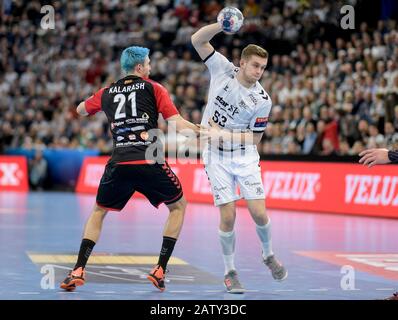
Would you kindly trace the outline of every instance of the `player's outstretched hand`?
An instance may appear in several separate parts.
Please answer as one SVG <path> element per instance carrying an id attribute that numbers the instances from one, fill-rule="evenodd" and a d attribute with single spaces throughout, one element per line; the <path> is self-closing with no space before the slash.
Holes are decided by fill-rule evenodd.
<path id="1" fill-rule="evenodd" d="M 199 133 L 198 138 L 199 136 L 200 140 L 206 140 L 210 137 L 209 130 L 209 129 L 204 126 L 199 124 L 195 124 L 198 128 L 199 129 Z"/>
<path id="2" fill-rule="evenodd" d="M 221 131 L 221 129 L 218 124 L 211 119 L 208 121 L 208 122 L 211 128 L 212 128 L 219 131 L 220 129 Z"/>
<path id="3" fill-rule="evenodd" d="M 209 134 L 211 138 L 218 139 L 221 137 L 222 137 L 222 128 L 215 122 L 211 119 L 208 122 L 210 127 L 209 128 Z"/>
<path id="4" fill-rule="evenodd" d="M 358 163 L 362 163 L 363 165 L 367 165 L 369 168 L 375 165 L 380 164 L 387 164 L 391 162 L 388 157 L 388 149 L 378 148 L 372 148 L 374 149 L 370 149 L 362 151 L 359 155 L 361 157 Z"/>
<path id="5" fill-rule="evenodd" d="M 200 126 L 200 139 L 216 139 L 220 138 L 222 134 L 222 130 L 213 120 L 209 120 L 208 125 L 209 123 L 209 127 Z"/>

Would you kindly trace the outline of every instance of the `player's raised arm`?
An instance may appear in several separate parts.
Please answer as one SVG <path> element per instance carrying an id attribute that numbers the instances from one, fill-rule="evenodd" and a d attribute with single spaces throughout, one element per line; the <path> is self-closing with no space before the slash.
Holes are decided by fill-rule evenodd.
<path id="1" fill-rule="evenodd" d="M 215 23 L 208 25 L 201 28 L 195 33 L 191 36 L 191 40 L 193 45 L 195 49 L 198 53 L 201 59 L 205 59 L 215 50 L 213 46 L 209 42 L 215 35 L 222 31 L 222 29 L 219 23 Z"/>
<path id="2" fill-rule="evenodd" d="M 203 61 L 214 51 L 214 47 L 210 44 L 210 40 L 218 33 L 222 31 L 228 34 L 232 34 L 237 32 L 242 27 L 244 18 L 242 14 L 237 8 L 231 7 L 226 7 L 220 11 L 217 17 L 217 22 L 200 28 L 197 32 L 192 35 L 191 40 L 194 47 Z"/>

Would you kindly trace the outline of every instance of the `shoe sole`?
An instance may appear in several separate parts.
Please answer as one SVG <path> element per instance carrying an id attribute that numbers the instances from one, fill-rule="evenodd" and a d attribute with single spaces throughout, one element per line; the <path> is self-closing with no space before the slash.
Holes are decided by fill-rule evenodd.
<path id="1" fill-rule="evenodd" d="M 65 290 L 69 291 L 73 291 L 75 290 L 77 286 L 81 286 L 85 284 L 85 281 L 81 279 L 73 279 L 75 280 L 71 280 L 69 284 L 67 284 L 61 283 L 60 287 Z"/>
<path id="2" fill-rule="evenodd" d="M 162 288 L 158 286 L 157 281 L 157 280 L 150 275 L 148 275 L 147 278 L 149 280 L 153 283 L 154 286 L 162 292 L 165 291 L 165 288 Z"/>
<path id="3" fill-rule="evenodd" d="M 288 271 L 286 271 L 286 273 L 284 277 L 280 279 L 275 279 L 276 281 L 281 282 L 285 280 L 288 276 Z"/>
<path id="4" fill-rule="evenodd" d="M 243 294 L 247 291 L 244 289 L 234 289 L 228 290 L 228 289 L 225 284 L 224 282 L 224 287 L 225 287 L 228 293 L 233 294 Z"/>

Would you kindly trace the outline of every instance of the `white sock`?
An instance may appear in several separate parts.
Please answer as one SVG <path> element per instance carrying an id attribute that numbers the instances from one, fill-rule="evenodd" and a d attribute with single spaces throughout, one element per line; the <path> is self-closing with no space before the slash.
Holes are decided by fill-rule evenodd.
<path id="1" fill-rule="evenodd" d="M 225 266 L 224 275 L 226 275 L 232 270 L 237 270 L 235 269 L 234 260 L 234 254 L 230 255 L 223 255 L 224 265 Z"/>
<path id="2" fill-rule="evenodd" d="M 265 260 L 268 256 L 273 255 L 272 247 L 271 234 L 271 222 L 269 219 L 268 223 L 262 226 L 256 225 L 256 231 L 260 239 L 263 253 L 262 254 Z"/>
<path id="3" fill-rule="evenodd" d="M 234 231 L 228 232 L 224 232 L 220 230 L 219 231 L 219 237 L 222 249 L 224 263 L 225 269 L 225 274 L 226 274 L 231 270 L 235 270 L 234 260 L 235 240 L 235 235 Z"/>

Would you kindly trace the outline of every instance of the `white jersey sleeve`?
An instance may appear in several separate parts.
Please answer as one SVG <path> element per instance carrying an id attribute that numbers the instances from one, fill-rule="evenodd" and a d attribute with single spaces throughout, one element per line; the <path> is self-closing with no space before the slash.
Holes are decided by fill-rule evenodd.
<path id="1" fill-rule="evenodd" d="M 264 131 L 267 125 L 272 105 L 272 102 L 270 100 L 262 104 L 256 111 L 250 120 L 249 129 L 255 132 L 259 132 L 259 133 Z"/>
<path id="2" fill-rule="evenodd" d="M 204 62 L 209 70 L 210 74 L 212 78 L 228 73 L 229 73 L 236 68 L 233 63 L 228 60 L 228 59 L 218 52 L 217 51 L 213 51 L 205 60 L 204 58 Z"/>

